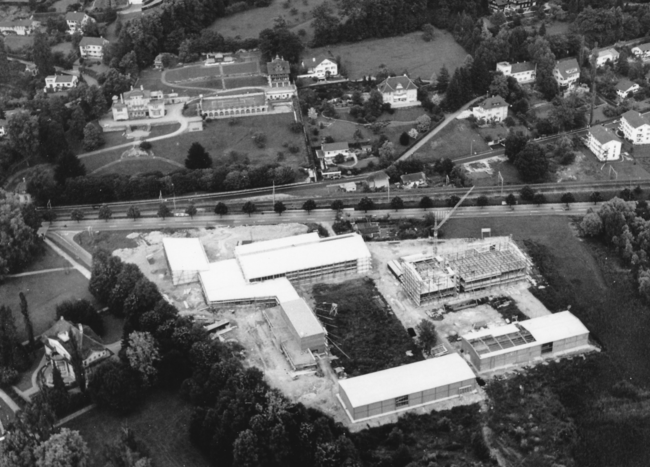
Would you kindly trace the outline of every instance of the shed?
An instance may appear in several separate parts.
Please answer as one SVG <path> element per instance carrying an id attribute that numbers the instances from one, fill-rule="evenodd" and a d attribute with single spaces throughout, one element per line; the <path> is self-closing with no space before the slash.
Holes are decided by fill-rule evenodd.
<path id="1" fill-rule="evenodd" d="M 460 355 L 454 353 L 448 355 L 339 381 L 339 392 L 338 397 L 346 412 L 353 422 L 359 422 L 375 417 L 419 407 L 475 391 L 477 386 L 475 375 L 467 363 Z"/>
<path id="2" fill-rule="evenodd" d="M 480 373 L 514 365 L 530 363 L 537 359 L 550 358 L 588 346 L 589 331 L 578 318 L 568 311 L 557 313 L 499 327 L 470 333 L 462 336 L 462 348 L 470 357 L 472 363 Z"/>
<path id="3" fill-rule="evenodd" d="M 199 238 L 173 238 L 169 237 L 163 239 L 163 243 L 165 258 L 171 274 L 173 285 L 185 284 L 199 280 L 199 273 L 210 269 L 208 259 Z"/>

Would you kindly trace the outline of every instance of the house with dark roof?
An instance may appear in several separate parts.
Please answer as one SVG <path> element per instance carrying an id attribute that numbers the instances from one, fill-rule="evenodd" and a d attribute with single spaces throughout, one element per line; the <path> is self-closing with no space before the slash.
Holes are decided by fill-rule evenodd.
<path id="1" fill-rule="evenodd" d="M 296 89 L 290 80 L 290 66 L 289 62 L 277 56 L 272 61 L 267 63 L 267 75 L 268 85 L 267 96 L 270 100 L 291 99 L 296 93 Z"/>
<path id="2" fill-rule="evenodd" d="M 630 110 L 621 116 L 620 125 L 619 129 L 622 131 L 626 139 L 637 145 L 646 144 L 650 144 L 650 119 L 633 110 Z"/>
<path id="3" fill-rule="evenodd" d="M 383 171 L 378 172 L 374 173 L 367 177 L 363 182 L 371 189 L 376 189 L 387 188 L 389 185 L 389 178 L 387 174 Z"/>
<path id="4" fill-rule="evenodd" d="M 536 78 L 536 65 L 532 62 L 519 62 L 512 64 L 506 61 L 497 63 L 496 71 L 500 72 L 505 76 L 511 76 L 515 78 L 519 84 L 523 84 L 534 83 Z"/>
<path id="5" fill-rule="evenodd" d="M 71 89 L 77 86 L 79 80 L 77 76 L 73 75 L 50 75 L 45 78 L 45 85 L 44 92 L 56 92 Z"/>
<path id="6" fill-rule="evenodd" d="M 159 118 L 165 116 L 165 104 L 163 92 L 146 90 L 141 85 L 140 89 L 132 89 L 122 94 L 119 99 L 115 95 L 111 109 L 114 121 L 148 118 Z"/>
<path id="7" fill-rule="evenodd" d="M 553 71 L 553 75 L 560 87 L 567 87 L 577 82 L 580 76 L 580 68 L 576 58 L 569 58 L 563 60 L 557 61 Z"/>
<path id="8" fill-rule="evenodd" d="M 334 59 L 324 54 L 320 54 L 315 56 L 306 58 L 301 62 L 302 67 L 306 69 L 307 75 L 318 78 L 324 79 L 329 77 L 338 75 L 338 65 Z"/>
<path id="9" fill-rule="evenodd" d="M 76 325 L 61 317 L 53 326 L 42 334 L 40 338 L 44 345 L 46 361 L 45 369 L 42 375 L 44 383 L 48 386 L 52 386 L 52 373 L 54 365 L 58 368 L 66 384 L 73 384 L 77 379 L 71 362 L 73 350 L 71 339 L 74 338 L 83 360 L 83 365 L 87 372 L 93 366 L 110 357 L 113 353 L 105 347 L 100 337 L 95 334 L 90 327 L 80 324 Z"/>
<path id="10" fill-rule="evenodd" d="M 101 60 L 103 57 L 104 49 L 110 42 L 102 37 L 97 38 L 95 37 L 83 37 L 81 40 L 79 45 L 81 57 L 85 59 L 96 59 Z"/>
<path id="11" fill-rule="evenodd" d="M 418 88 L 412 80 L 407 76 L 400 76 L 390 77 L 386 79 L 377 86 L 378 91 L 382 94 L 383 102 L 391 104 L 392 107 L 406 107 L 419 105 L 420 103 L 417 99 L 417 90 Z"/>
<path id="12" fill-rule="evenodd" d="M 633 82 L 626 78 L 622 78 L 615 86 L 616 92 L 618 96 L 621 100 L 625 99 L 629 97 L 640 90 L 640 86 L 636 83 Z"/>
<path id="13" fill-rule="evenodd" d="M 472 113 L 477 119 L 485 121 L 486 123 L 501 122 L 507 118 L 509 105 L 507 103 L 501 96 L 497 95 L 486 99 L 472 109 Z"/>
<path id="14" fill-rule="evenodd" d="M 66 13 L 65 18 L 67 24 L 69 29 L 70 35 L 78 31 L 82 33 L 83 26 L 89 21 L 94 21 L 93 19 L 83 12 L 73 12 L 75 11 Z"/>
<path id="15" fill-rule="evenodd" d="M 638 58 L 650 58 L 650 43 L 646 43 L 635 46 L 631 49 L 632 53 Z"/>
<path id="16" fill-rule="evenodd" d="M 349 144 L 346 142 L 336 142 L 332 143 L 324 143 L 321 145 L 321 149 L 316 151 L 316 155 L 323 165 L 334 164 L 334 159 L 340 154 L 347 158 L 350 154 Z"/>
<path id="17" fill-rule="evenodd" d="M 590 127 L 587 137 L 587 146 L 601 162 L 611 161 L 620 159 L 622 143 L 612 130 L 608 129 L 601 125 Z"/>
<path id="18" fill-rule="evenodd" d="M 321 173 L 323 177 L 323 179 L 328 179 L 328 180 L 341 178 L 341 170 L 336 166 L 332 166 L 334 167 L 329 167 L 321 170 Z"/>
<path id="19" fill-rule="evenodd" d="M 401 182 L 405 187 L 410 188 L 426 185 L 427 182 L 425 174 L 422 172 L 416 172 L 418 173 L 407 174 L 401 175 L 400 178 Z"/>

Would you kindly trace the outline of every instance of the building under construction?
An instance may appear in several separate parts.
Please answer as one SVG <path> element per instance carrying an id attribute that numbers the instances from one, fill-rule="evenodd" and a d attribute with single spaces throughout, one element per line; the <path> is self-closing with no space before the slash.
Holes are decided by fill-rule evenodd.
<path id="1" fill-rule="evenodd" d="M 510 237 L 496 237 L 468 243 L 459 248 L 446 248 L 435 255 L 415 255 L 401 258 L 403 274 L 402 283 L 405 290 L 414 303 L 418 306 L 462 293 L 475 291 L 525 280 L 528 272 L 528 261 Z"/>

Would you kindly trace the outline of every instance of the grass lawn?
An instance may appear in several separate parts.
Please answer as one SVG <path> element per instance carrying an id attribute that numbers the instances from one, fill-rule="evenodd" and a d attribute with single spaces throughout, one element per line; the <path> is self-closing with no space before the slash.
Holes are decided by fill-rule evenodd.
<path id="1" fill-rule="evenodd" d="M 92 410 L 66 424 L 66 427 L 72 430 L 78 430 L 91 450 L 91 461 L 88 467 L 102 467 L 106 464 L 102 454 L 103 444 L 117 438 L 121 427 L 126 423 L 149 448 L 154 465 L 169 467 L 207 467 L 211 465 L 191 443 L 189 439 L 189 426 L 192 410 L 192 406 L 182 400 L 177 394 L 158 392 L 148 396 L 139 410 L 127 416 L 118 415 L 98 409 Z"/>
<path id="2" fill-rule="evenodd" d="M 214 76 L 216 77 L 211 77 L 206 80 L 199 81 L 193 82 L 188 82 L 183 84 L 184 90 L 186 87 L 197 88 L 210 88 L 215 90 L 219 90 L 224 89 L 223 78 Z M 190 96 L 205 91 L 201 89 L 196 91 L 190 91 Z"/>
<path id="3" fill-rule="evenodd" d="M 307 23 L 311 18 L 311 11 L 316 7 L 322 4 L 326 0 L 307 0 L 306 2 L 295 0 L 291 2 L 291 8 L 285 8 L 283 7 L 284 2 L 279 0 L 274 0 L 269 7 L 259 8 L 255 8 L 229 16 L 217 19 L 209 28 L 216 30 L 222 35 L 231 37 L 240 36 L 243 38 L 257 38 L 262 30 L 273 27 L 272 19 L 277 17 L 282 16 L 290 28 L 294 28 L 295 32 L 303 27 L 306 31 L 309 27 Z M 292 7 L 297 9 L 297 14 L 292 14 L 290 11 Z"/>
<path id="4" fill-rule="evenodd" d="M 341 56 L 343 68 L 350 79 L 359 79 L 368 74 L 373 75 L 384 68 L 399 74 L 406 70 L 413 79 L 419 76 L 423 79 L 429 79 L 445 65 L 452 74 L 456 68 L 462 64 L 468 54 L 454 39 L 450 33 L 436 29 L 434 41 L 428 43 L 423 41 L 421 32 L 415 32 L 402 36 L 380 39 L 372 39 L 356 43 L 332 45 L 307 51 L 302 55 L 307 56 L 320 53 L 331 54 L 335 57 Z"/>
<path id="5" fill-rule="evenodd" d="M 56 46 L 51 47 L 52 52 L 60 51 L 66 54 L 72 50 L 72 43 L 70 42 L 61 42 L 61 43 L 54 45 Z"/>
<path id="6" fill-rule="evenodd" d="M 445 127 L 434 137 L 418 152 L 418 156 L 422 159 L 429 162 L 435 159 L 446 158 L 454 159 L 471 155 L 470 150 L 475 153 L 480 153 L 489 150 L 489 147 L 477 130 L 472 129 L 468 121 L 464 120 L 454 120 Z"/>
<path id="7" fill-rule="evenodd" d="M 244 77 L 224 78 L 224 84 L 226 89 L 233 89 L 241 87 L 263 86 L 267 84 L 267 80 L 262 76 L 242 76 Z"/>
<path id="8" fill-rule="evenodd" d="M 349 376 L 356 376 L 366 374 L 422 360 L 422 356 L 404 327 L 381 297 L 372 279 L 354 279 L 340 284 L 316 284 L 313 289 L 315 303 L 329 302 L 339 304 L 338 312 L 333 320 L 323 323 L 328 327 L 329 337 L 337 345 L 332 347 L 332 353 L 339 357 L 341 364 Z M 409 350 L 413 351 L 413 358 L 405 354 Z"/>
<path id="9" fill-rule="evenodd" d="M 128 176 L 140 173 L 146 173 L 154 171 L 159 171 L 163 173 L 168 173 L 180 169 L 180 167 L 163 159 L 126 159 L 124 160 L 120 160 L 119 163 L 100 169 L 92 175 L 98 175 L 98 176 L 110 174 L 128 175 Z"/>
<path id="10" fill-rule="evenodd" d="M 62 268 L 70 265 L 70 263 L 55 252 L 52 248 L 47 245 L 44 245 L 44 253 L 37 259 L 22 269 L 21 272 L 27 272 L 38 271 L 57 268 Z"/>
<path id="11" fill-rule="evenodd" d="M 75 0 L 58 0 L 51 6 L 55 8 L 57 12 L 66 12 L 68 6 L 78 2 Z M 102 2 L 106 3 L 107 0 L 98 0 L 95 6 L 98 7 Z M 110 1 L 114 4 L 114 0 Z"/>
<path id="12" fill-rule="evenodd" d="M 86 299 L 95 304 L 95 300 L 88 290 L 88 280 L 72 268 L 67 274 L 60 272 L 53 272 L 15 278 L 7 278 L 0 289 L 0 302 L 9 305 L 13 311 L 19 336 L 22 340 L 27 338 L 23 321 L 19 311 L 19 300 L 18 295 L 21 291 L 25 294 L 29 308 L 35 335 L 40 334 L 49 328 L 55 319 L 55 308 L 57 304 L 69 299 Z"/>
<path id="13" fill-rule="evenodd" d="M 33 36 L 20 36 L 11 34 L 4 37 L 5 45 L 8 51 L 17 50 L 25 46 L 31 46 L 33 43 Z"/>
<path id="14" fill-rule="evenodd" d="M 568 180 L 591 181 L 624 180 L 631 180 L 633 185 L 636 180 L 649 178 L 650 174 L 643 164 L 628 160 L 613 162 L 605 164 L 597 160 L 591 151 L 584 147 L 580 147 L 578 155 L 574 163 L 558 173 L 558 179 Z M 609 168 L 612 167 L 613 171 Z"/>
<path id="15" fill-rule="evenodd" d="M 255 61 L 247 62 L 219 65 L 209 66 L 199 65 L 173 69 L 166 72 L 166 80 L 169 82 L 176 82 L 181 83 L 190 80 L 194 80 L 218 76 L 259 73 L 259 64 Z"/>
<path id="16" fill-rule="evenodd" d="M 161 71 L 150 68 L 140 72 L 139 78 L 134 86 L 138 88 L 141 84 L 145 89 L 154 90 L 161 90 L 166 93 L 177 92 L 187 94 L 191 96 L 198 95 L 205 91 L 195 90 L 191 90 L 175 88 L 171 86 L 164 85 L 160 80 L 161 75 Z"/>
<path id="17" fill-rule="evenodd" d="M 376 120 L 380 121 L 409 122 L 415 121 L 419 117 L 427 113 L 420 107 L 408 107 L 410 108 L 395 109 L 393 114 L 385 112 Z M 337 109 L 338 118 L 356 123 L 356 119 L 351 116 L 347 107 L 343 109 Z"/>
<path id="18" fill-rule="evenodd" d="M 136 241 L 126 237 L 133 231 L 99 231 L 92 235 L 92 239 L 89 235 L 88 232 L 84 231 L 74 236 L 74 241 L 92 254 L 97 247 L 112 252 L 118 249 L 128 249 L 135 248 L 138 246 Z"/>
<path id="19" fill-rule="evenodd" d="M 14 385 L 22 391 L 25 391 L 32 387 L 32 376 L 38 367 L 42 359 L 45 354 L 44 347 L 40 347 L 35 353 L 30 367 L 26 372 L 20 373 L 20 377 L 19 381 Z"/>

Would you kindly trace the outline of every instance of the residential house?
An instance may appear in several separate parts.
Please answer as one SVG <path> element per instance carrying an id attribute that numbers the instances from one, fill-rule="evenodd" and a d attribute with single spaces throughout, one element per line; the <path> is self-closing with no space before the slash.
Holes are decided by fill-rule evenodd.
<path id="1" fill-rule="evenodd" d="M 520 62 L 512 64 L 508 62 L 499 62 L 496 69 L 501 72 L 505 76 L 511 76 L 515 78 L 519 84 L 523 84 L 534 83 L 536 78 L 536 64 L 529 62 Z"/>
<path id="2" fill-rule="evenodd" d="M 335 167 L 331 167 L 321 170 L 321 173 L 324 179 L 328 180 L 333 179 L 337 179 L 341 178 L 341 171 L 338 167 L 334 166 Z"/>
<path id="3" fill-rule="evenodd" d="M 270 62 L 267 63 L 267 77 L 269 89 L 267 91 L 267 95 L 270 100 L 287 99 L 291 99 L 296 93 L 296 89 L 290 80 L 290 63 L 276 55 L 276 58 Z"/>
<path id="4" fill-rule="evenodd" d="M 395 108 L 421 105 L 417 98 L 417 90 L 418 88 L 410 78 L 405 75 L 401 76 L 389 77 L 379 84 L 377 88 L 382 95 L 384 103 L 392 104 L 390 105 Z"/>
<path id="5" fill-rule="evenodd" d="M 340 185 L 339 186 L 341 189 L 342 190 L 346 192 L 356 192 L 357 190 L 357 186 L 355 182 L 348 182 Z"/>
<path id="6" fill-rule="evenodd" d="M 483 120 L 487 123 L 494 122 L 502 122 L 508 115 L 508 104 L 501 96 L 497 95 L 489 98 L 485 100 L 477 106 L 472 109 L 472 114 L 478 119 Z"/>
<path id="7" fill-rule="evenodd" d="M 422 172 L 416 172 L 418 173 L 407 174 L 401 175 L 400 179 L 403 186 L 407 188 L 411 188 L 423 186 L 426 186 L 427 182 L 425 174 Z"/>
<path id="8" fill-rule="evenodd" d="M 580 68 L 576 59 L 575 58 L 571 58 L 558 61 L 553 71 L 553 75 L 560 87 L 567 87 L 577 82 L 580 76 Z"/>
<path id="9" fill-rule="evenodd" d="M 616 160 L 620 159 L 622 143 L 616 136 L 614 132 L 601 125 L 590 127 L 587 137 L 587 146 L 600 161 L 604 162 Z"/>
<path id="10" fill-rule="evenodd" d="M 43 376 L 46 386 L 52 386 L 52 369 L 55 365 L 59 370 L 66 384 L 71 384 L 75 382 L 76 378 L 72 362 L 72 356 L 73 348 L 70 340 L 74 338 L 81 355 L 83 364 L 87 375 L 91 372 L 91 368 L 112 355 L 111 351 L 104 346 L 102 340 L 86 325 L 76 325 L 61 317 L 53 326 L 41 335 L 41 340 L 44 344 L 46 364 Z"/>
<path id="11" fill-rule="evenodd" d="M 632 53 L 638 58 L 642 58 L 645 59 L 650 58 L 650 43 L 644 43 L 646 44 L 641 44 L 636 46 L 631 49 Z"/>
<path id="12" fill-rule="evenodd" d="M 329 77 L 338 75 L 338 65 L 334 59 L 323 54 L 319 54 L 318 56 L 306 58 L 302 62 L 302 67 L 307 69 L 307 74 L 314 77 L 324 79 Z"/>
<path id="13" fill-rule="evenodd" d="M 598 68 L 606 64 L 608 61 L 613 64 L 618 60 L 620 53 L 613 48 L 606 49 L 598 50 L 598 54 L 596 64 Z"/>
<path id="14" fill-rule="evenodd" d="M 389 188 L 389 178 L 387 174 L 383 171 L 379 171 L 367 177 L 364 182 L 370 189 L 374 189 Z"/>
<path id="15" fill-rule="evenodd" d="M 533 4 L 533 0 L 489 0 L 489 8 L 493 11 L 501 11 L 505 12 L 514 10 L 515 11 L 520 10 L 518 9 L 526 10 L 531 8 Z"/>
<path id="16" fill-rule="evenodd" d="M 0 33 L 7 35 L 10 34 L 14 34 L 23 36 L 32 34 L 33 31 L 38 27 L 39 23 L 30 18 L 26 20 L 4 21 L 0 22 Z"/>
<path id="17" fill-rule="evenodd" d="M 159 118 L 165 116 L 165 103 L 162 91 L 153 91 L 145 90 L 142 88 L 129 91 L 122 94 L 119 101 L 116 96 L 113 99 L 112 112 L 114 121 L 148 118 Z"/>
<path id="18" fill-rule="evenodd" d="M 15 201 L 22 205 L 25 204 L 31 204 L 32 200 L 31 194 L 27 192 L 27 183 L 24 177 L 21 182 L 17 184 L 14 190 L 13 197 Z"/>
<path id="19" fill-rule="evenodd" d="M 85 59 L 96 59 L 100 60 L 103 58 L 104 48 L 110 43 L 102 37 L 98 38 L 94 37 L 83 37 L 81 40 L 79 45 L 81 57 Z"/>
<path id="20" fill-rule="evenodd" d="M 633 110 L 630 110 L 621 116 L 621 121 L 619 129 L 622 131 L 626 139 L 630 141 L 635 145 L 650 144 L 650 119 Z"/>
<path id="21" fill-rule="evenodd" d="M 83 26 L 89 21 L 95 21 L 83 12 L 69 12 L 65 14 L 65 19 L 69 29 L 70 35 L 78 31 L 82 33 Z"/>
<path id="22" fill-rule="evenodd" d="M 335 142 L 333 143 L 324 143 L 321 145 L 321 149 L 316 151 L 317 158 L 321 161 L 321 166 L 331 165 L 335 163 L 334 161 L 337 155 L 341 154 L 347 158 L 350 154 L 349 146 L 347 142 Z"/>
<path id="23" fill-rule="evenodd" d="M 639 91 L 640 87 L 639 85 L 633 82 L 628 79 L 624 78 L 619 81 L 615 86 L 616 92 L 618 96 L 621 100 L 625 99 L 629 97 L 633 94 Z"/>
<path id="24" fill-rule="evenodd" d="M 44 92 L 56 92 L 71 89 L 77 86 L 79 80 L 77 76 L 73 75 L 50 75 L 45 78 L 45 85 Z"/>
<path id="25" fill-rule="evenodd" d="M 163 59 L 162 61 L 163 54 L 159 54 L 155 57 L 154 62 L 154 68 L 157 70 L 162 70 L 163 68 Z"/>
<path id="26" fill-rule="evenodd" d="M 0 137 L 4 137 L 6 134 L 6 130 L 8 122 L 4 119 L 0 119 Z"/>

